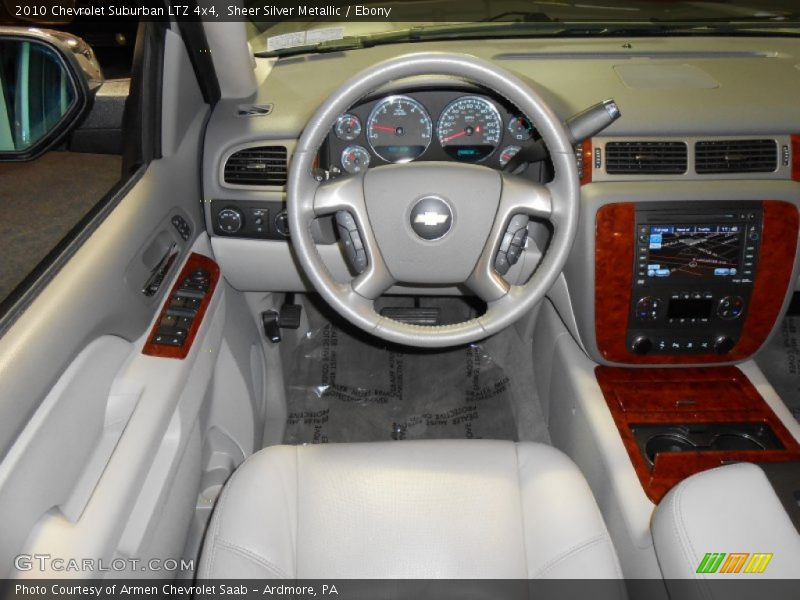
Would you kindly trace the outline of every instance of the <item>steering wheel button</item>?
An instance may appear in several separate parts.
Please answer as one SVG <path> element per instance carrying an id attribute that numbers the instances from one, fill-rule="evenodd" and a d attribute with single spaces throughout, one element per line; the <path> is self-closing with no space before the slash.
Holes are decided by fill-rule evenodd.
<path id="1" fill-rule="evenodd" d="M 529 216 L 522 214 L 518 214 L 513 216 L 509 224 L 508 230 L 515 233 L 521 229 L 526 228 L 529 221 Z"/>
<path id="2" fill-rule="evenodd" d="M 505 252 L 498 252 L 497 256 L 495 260 L 495 269 L 499 274 L 504 275 L 509 271 L 510 265 L 508 258 Z"/>
<path id="3" fill-rule="evenodd" d="M 349 212 L 345 211 L 338 211 L 336 214 L 336 219 L 337 223 L 349 231 L 357 231 L 357 227 L 355 221 L 353 217 Z"/>
<path id="4" fill-rule="evenodd" d="M 349 236 L 345 234 L 342 238 L 343 243 L 346 257 L 350 263 L 354 263 L 356 251 L 353 245 L 352 241 Z"/>
<path id="5" fill-rule="evenodd" d="M 355 271 L 360 274 L 366 269 L 367 265 L 367 258 L 366 254 L 364 250 L 359 250 L 355 252 L 355 258 L 353 264 Z"/>
<path id="6" fill-rule="evenodd" d="M 511 232 L 506 232 L 503 237 L 499 250 L 502 252 L 507 252 L 512 242 L 513 237 Z"/>

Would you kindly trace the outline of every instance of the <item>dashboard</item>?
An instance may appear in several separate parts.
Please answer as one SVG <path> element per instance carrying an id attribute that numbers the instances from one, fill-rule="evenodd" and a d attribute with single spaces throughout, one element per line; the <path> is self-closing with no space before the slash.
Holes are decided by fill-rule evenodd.
<path id="1" fill-rule="evenodd" d="M 563 275 L 549 297 L 590 359 L 602 364 L 717 364 L 747 357 L 770 332 L 800 268 L 792 220 L 785 217 L 800 205 L 800 126 L 795 99 L 800 92 L 798 41 L 776 37 L 747 39 L 658 38 L 636 40 L 631 49 L 624 39 L 575 39 L 556 43 L 518 40 L 421 42 L 408 50 L 471 53 L 511 70 L 538 89 L 563 120 L 605 98 L 615 99 L 623 117 L 581 148 L 581 218 L 577 237 Z M 310 290 L 283 231 L 286 168 L 306 124 L 325 99 L 352 74 L 397 54 L 396 44 L 309 57 L 259 61 L 259 89 L 251 98 L 221 99 L 209 120 L 204 149 L 203 198 L 211 244 L 227 281 L 237 289 L 257 292 Z M 333 176 L 403 161 L 451 161 L 504 169 L 511 148 L 530 163 L 524 176 L 544 183 L 552 178 L 547 154 L 528 159 L 542 144 L 536 122 L 519 121 L 519 111 L 493 91 L 449 76 L 429 76 L 392 82 L 347 110 L 330 131 L 320 153 L 319 166 Z M 320 219 L 313 230 L 320 254 L 335 279 L 345 282 L 352 278 L 333 223 Z M 236 163 L 237 153 L 244 153 L 262 182 L 229 180 L 226 166 Z M 530 246 L 505 278 L 511 283 L 524 282 L 538 262 Z M 399 286 L 390 293 L 459 295 L 462 289 Z M 221 216 L 232 216 L 235 231 L 221 226 Z M 754 225 L 761 235 L 751 244 L 750 230 Z M 272 163 L 282 163 L 273 181 Z M 731 223 L 729 211 L 742 208 Z M 705 261 L 709 249 L 719 256 Z"/>
<path id="2" fill-rule="evenodd" d="M 323 149 L 324 164 L 334 176 L 340 173 L 356 174 L 371 166 L 410 162 L 415 160 L 477 163 L 502 170 L 519 152 L 531 150 L 540 139 L 533 123 L 509 103 L 487 94 L 456 88 L 398 92 L 369 99 L 355 106 L 339 117 Z"/>

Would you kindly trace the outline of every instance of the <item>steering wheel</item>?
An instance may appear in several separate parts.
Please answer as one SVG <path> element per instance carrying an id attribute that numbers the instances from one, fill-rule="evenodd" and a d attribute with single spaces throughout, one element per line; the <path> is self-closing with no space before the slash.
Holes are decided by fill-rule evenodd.
<path id="1" fill-rule="evenodd" d="M 292 243 L 299 261 L 313 286 L 335 310 L 357 327 L 388 341 L 419 347 L 444 347 L 478 341 L 507 327 L 540 302 L 563 269 L 576 235 L 580 200 L 576 155 L 564 125 L 539 94 L 511 73 L 479 58 L 449 53 L 416 53 L 385 60 L 355 75 L 326 99 L 308 122 L 294 153 L 288 173 L 287 208 Z M 394 80 L 421 75 L 445 75 L 467 79 L 500 93 L 534 122 L 548 148 L 556 172 L 553 181 L 544 186 L 485 166 L 440 162 L 414 162 L 373 167 L 360 174 L 320 182 L 311 175 L 316 155 L 338 117 L 369 93 Z M 426 326 L 407 324 L 378 314 L 373 302 L 396 283 L 444 286 L 462 284 L 487 303 L 487 311 L 479 317 L 452 325 Z M 496 257 L 506 236 L 531 218 L 549 220 L 553 230 L 551 241 L 534 273 L 524 285 L 510 285 L 496 269 Z M 334 279 L 318 254 L 310 229 L 315 218 L 336 213 L 340 230 L 358 231 L 354 243 L 363 246 L 361 273 L 345 284 Z"/>

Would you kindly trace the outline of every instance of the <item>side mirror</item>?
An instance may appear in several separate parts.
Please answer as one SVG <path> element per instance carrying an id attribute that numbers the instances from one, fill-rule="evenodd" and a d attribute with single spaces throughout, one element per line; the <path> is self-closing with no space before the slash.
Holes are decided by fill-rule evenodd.
<path id="1" fill-rule="evenodd" d="M 80 123 L 91 107 L 94 94 L 103 81 L 102 72 L 92 50 L 83 40 L 67 33 L 35 28 L 0 27 L 0 161 L 30 160 L 39 156 L 55 145 Z"/>

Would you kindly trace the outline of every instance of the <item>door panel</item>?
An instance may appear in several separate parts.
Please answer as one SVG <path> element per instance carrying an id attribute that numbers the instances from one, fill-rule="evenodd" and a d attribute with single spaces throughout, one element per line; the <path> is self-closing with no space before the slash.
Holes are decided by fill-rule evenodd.
<path id="1" fill-rule="evenodd" d="M 137 400 L 136 394 L 116 394 L 112 392 L 113 380 L 132 351 L 133 345 L 115 336 L 105 336 L 90 343 L 68 368 L 51 391 L 0 466 L 0 515 L 13 516 L 13 521 L 3 528 L 3 542 L 0 548 L 0 564 L 11 565 L 15 547 L 19 549 L 42 516 L 57 510 L 64 519 L 75 520 L 80 516 L 125 425 Z"/>
<path id="2" fill-rule="evenodd" d="M 116 556 L 146 558 L 154 553 L 174 553 L 183 547 L 197 491 L 202 438 L 198 417 L 203 399 L 207 397 L 223 333 L 225 301 L 223 285 L 214 293 L 192 349 L 184 360 L 147 356 L 140 353 L 167 293 L 191 250 L 211 256 L 211 249 L 202 227 L 198 166 L 203 131 L 209 107 L 204 103 L 181 37 L 171 31 L 166 33 L 162 104 L 165 119 L 163 157 L 144 167 L 89 228 L 90 236 L 70 250 L 71 256 L 0 339 L 0 575 L 41 576 L 38 570 L 10 573 L 11 557 L 21 552 L 49 554 L 54 557 L 110 560 Z M 150 296 L 141 292 L 154 269 L 169 249 L 177 253 L 160 287 Z M 179 214 L 192 228 L 186 240 L 171 222 Z M 49 573 L 45 575 L 89 577 L 97 573 Z"/>

